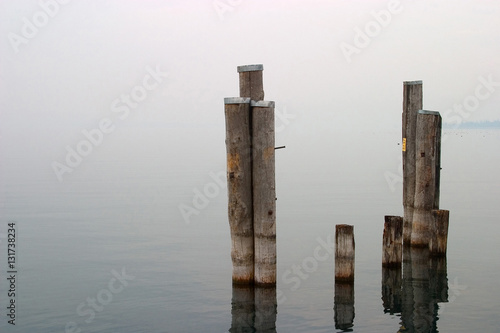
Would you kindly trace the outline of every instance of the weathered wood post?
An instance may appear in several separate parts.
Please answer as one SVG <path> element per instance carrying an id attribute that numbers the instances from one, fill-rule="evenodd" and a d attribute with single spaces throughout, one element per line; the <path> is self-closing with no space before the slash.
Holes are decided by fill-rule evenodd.
<path id="1" fill-rule="evenodd" d="M 231 255 L 233 266 L 232 281 L 236 284 L 252 284 L 254 280 L 254 242 L 252 188 L 252 167 L 250 150 L 251 152 L 250 115 L 250 98 L 225 98 L 226 145 L 227 155 L 228 212 L 231 238 Z"/>
<path id="2" fill-rule="evenodd" d="M 252 110 L 253 156 L 252 166 L 253 174 L 253 208 L 254 230 L 255 265 L 255 283 L 258 285 L 276 285 L 276 202 L 275 179 L 275 155 L 274 108 L 274 102 L 268 101 L 251 101 Z"/>
<path id="3" fill-rule="evenodd" d="M 415 182 L 415 193 L 412 224 L 411 242 L 411 246 L 424 247 L 428 247 L 433 224 L 431 210 L 436 209 L 436 180 L 439 179 L 439 161 L 440 145 L 441 117 L 439 112 L 420 110 L 417 116 L 416 155 L 415 166 L 416 164 Z"/>
<path id="4" fill-rule="evenodd" d="M 404 211 L 403 242 L 404 245 L 410 245 L 411 239 L 412 224 L 415 189 L 415 176 L 416 128 L 418 111 L 423 108 L 423 94 L 422 81 L 405 81 L 403 87 L 403 103 L 402 126 L 402 154 L 403 176 L 403 201 Z"/>
<path id="5" fill-rule="evenodd" d="M 399 216 L 385 216 L 385 219 L 383 235 L 383 240 L 382 267 L 397 267 L 401 268 L 402 260 L 403 260 L 402 256 L 403 238 L 402 240 L 403 232 L 403 218 Z"/>
<path id="6" fill-rule="evenodd" d="M 343 283 L 335 282 L 334 307 L 334 316 L 335 328 L 338 329 L 347 331 L 353 327 L 354 317 L 355 317 L 354 298 L 354 284 L 350 283 Z"/>
<path id="7" fill-rule="evenodd" d="M 335 236 L 336 240 L 335 245 L 335 282 L 343 282 L 354 283 L 355 259 L 354 225 L 340 224 L 336 226 L 336 231 Z"/>
<path id="8" fill-rule="evenodd" d="M 433 225 L 431 226 L 432 233 L 429 245 L 430 251 L 430 255 L 435 256 L 445 256 L 447 251 L 447 241 L 449 222 L 449 210 L 432 210 L 431 212 Z"/>
<path id="9" fill-rule="evenodd" d="M 263 64 L 257 64 L 255 65 L 250 65 L 238 66 L 237 70 L 239 74 L 239 79 L 240 97 L 250 97 L 251 100 L 258 101 L 264 100 L 263 79 Z"/>

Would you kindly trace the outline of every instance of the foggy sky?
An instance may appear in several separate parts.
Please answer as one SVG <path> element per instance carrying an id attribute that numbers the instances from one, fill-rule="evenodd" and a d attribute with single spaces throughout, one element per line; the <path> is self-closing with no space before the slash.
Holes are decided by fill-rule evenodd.
<path id="1" fill-rule="evenodd" d="M 237 65 L 264 64 L 265 100 L 274 100 L 287 128 L 281 135 L 313 138 L 338 131 L 399 130 L 401 123 L 402 84 L 407 80 L 424 80 L 424 109 L 440 111 L 444 122 L 483 121 L 500 120 L 500 24 L 500 3 L 496 1 L 295 1 L 218 0 L 176 1 L 125 1 L 121 0 L 55 1 L 0 1 L 0 53 L 1 57 L 0 78 L 0 126 L 3 149 L 30 149 L 47 151 L 47 160 L 64 157 L 66 145 L 75 145 L 82 137 L 82 130 L 96 129 L 103 118 L 110 119 L 117 130 L 151 129 L 162 133 L 164 140 L 184 139 L 187 145 L 210 147 L 212 140 L 220 145 L 224 135 L 223 97 L 238 96 Z M 144 86 L 144 80 L 150 89 L 140 102 L 127 104 L 120 98 Z M 167 74 L 157 82 L 145 76 L 157 69 Z M 496 83 L 488 87 L 479 87 L 484 80 Z M 356 52 L 346 56 L 345 47 Z M 453 108 L 462 105 L 461 113 Z"/>

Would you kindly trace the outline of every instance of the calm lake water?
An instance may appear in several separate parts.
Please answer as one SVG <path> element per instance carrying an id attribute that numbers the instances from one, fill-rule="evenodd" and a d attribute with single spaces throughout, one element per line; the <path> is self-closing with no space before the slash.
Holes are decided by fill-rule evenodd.
<path id="1" fill-rule="evenodd" d="M 158 145 L 156 137 L 160 130 L 115 133 L 59 183 L 50 165 L 55 155 L 38 151 L 34 141 L 28 151 L 14 150 L 2 142 L 1 174 L 0 275 L 0 331 L 8 332 L 340 332 L 343 320 L 354 319 L 344 327 L 355 332 L 499 332 L 500 291 L 498 287 L 500 230 L 500 191 L 499 154 L 500 130 L 446 130 L 442 148 L 441 208 L 451 210 L 447 262 L 434 263 L 437 270 L 429 270 L 429 264 L 416 261 L 409 268 L 413 277 L 402 281 L 403 287 L 392 290 L 391 278 L 382 279 L 381 250 L 384 215 L 402 215 L 402 185 L 400 181 L 400 134 L 373 132 L 354 134 L 363 139 L 352 143 L 341 136 L 316 137 L 304 142 L 301 138 L 285 137 L 286 149 L 277 151 L 277 217 L 278 281 L 276 290 L 232 289 L 230 247 L 225 181 L 216 178 L 225 172 L 225 152 L 223 129 L 220 134 L 208 142 L 188 142 L 189 149 L 175 148 L 183 141 L 173 134 Z M 333 239 L 335 224 L 354 224 L 356 247 L 355 285 L 352 290 L 333 285 L 333 258 L 329 244 Z M 16 221 L 16 326 L 8 324 L 7 225 L 9 221 Z M 181 207 L 197 211 L 188 217 L 181 215 Z M 64 151 L 65 141 L 60 139 L 54 150 Z M 204 192 L 209 196 L 202 200 L 197 193 Z"/>

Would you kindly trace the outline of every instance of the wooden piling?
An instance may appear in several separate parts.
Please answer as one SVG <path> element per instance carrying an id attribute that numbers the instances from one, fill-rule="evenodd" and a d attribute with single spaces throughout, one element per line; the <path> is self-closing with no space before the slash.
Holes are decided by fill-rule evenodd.
<path id="1" fill-rule="evenodd" d="M 402 262 L 403 222 L 403 217 L 397 216 L 385 216 L 384 230 L 383 233 L 382 266 L 385 267 L 401 267 Z"/>
<path id="2" fill-rule="evenodd" d="M 431 212 L 432 209 L 437 209 L 436 204 L 436 182 L 439 178 L 438 155 L 440 151 L 440 147 L 441 117 L 439 112 L 420 110 L 417 117 L 416 155 L 415 164 L 416 168 L 415 177 L 415 192 L 412 225 L 411 242 L 411 246 L 424 247 L 428 247 L 433 224 Z"/>
<path id="3" fill-rule="evenodd" d="M 263 79 L 263 64 L 257 64 L 255 65 L 250 65 L 238 66 L 237 69 L 239 76 L 240 97 L 249 97 L 255 101 L 260 101 L 264 100 Z"/>
<path id="4" fill-rule="evenodd" d="M 253 192 L 254 247 L 255 255 L 255 283 L 258 285 L 275 285 L 276 281 L 276 203 L 275 176 L 275 156 L 274 107 L 274 102 L 268 101 L 251 101 L 252 113 L 252 128 L 253 140 L 252 144 L 253 158 L 252 164 Z"/>
<path id="5" fill-rule="evenodd" d="M 253 219 L 252 186 L 252 171 L 251 154 L 247 153 L 251 151 L 250 116 L 250 98 L 225 98 L 226 143 L 227 159 L 228 208 L 228 215 L 231 239 L 231 255 L 233 266 L 232 281 L 236 284 L 252 284 L 254 280 L 254 242 Z"/>
<path id="6" fill-rule="evenodd" d="M 352 225 L 340 224 L 336 226 L 336 231 L 335 236 L 336 240 L 335 245 L 335 282 L 343 282 L 354 283 L 355 257 L 354 227 Z"/>
<path id="7" fill-rule="evenodd" d="M 418 111 L 423 108 L 423 92 L 422 81 L 405 81 L 403 87 L 403 103 L 402 126 L 402 154 L 403 176 L 403 204 L 404 208 L 403 245 L 410 245 L 411 237 L 414 199 L 415 189 L 415 162 L 416 142 L 415 144 L 417 117 Z"/>
<path id="8" fill-rule="evenodd" d="M 430 255 L 435 256 L 445 256 L 447 251 L 447 242 L 449 222 L 449 210 L 432 210 L 431 212 L 432 218 L 431 237 L 429 245 Z"/>

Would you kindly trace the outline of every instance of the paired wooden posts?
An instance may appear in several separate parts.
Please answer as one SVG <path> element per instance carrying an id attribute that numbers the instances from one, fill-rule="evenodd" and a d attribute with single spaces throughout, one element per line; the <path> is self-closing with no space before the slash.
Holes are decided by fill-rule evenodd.
<path id="1" fill-rule="evenodd" d="M 275 162 L 274 101 L 263 101 L 264 95 L 262 80 L 263 65 L 238 66 L 240 86 L 240 97 L 225 98 L 226 140 L 227 163 L 228 199 L 228 215 L 230 227 L 232 247 L 231 254 L 233 265 L 233 284 L 252 284 L 272 286 L 276 284 L 276 219 Z"/>
<path id="2" fill-rule="evenodd" d="M 449 215 L 449 211 L 442 211 L 432 212 L 439 209 L 441 157 L 441 142 L 442 120 L 439 112 L 422 110 L 423 98 L 422 81 L 406 81 L 403 86 L 402 146 L 403 178 L 403 204 L 404 208 L 403 227 L 403 245 L 415 247 L 430 247 L 430 255 L 445 256 Z"/>

